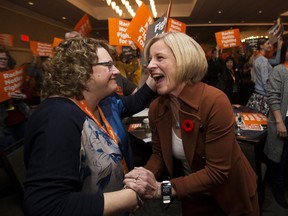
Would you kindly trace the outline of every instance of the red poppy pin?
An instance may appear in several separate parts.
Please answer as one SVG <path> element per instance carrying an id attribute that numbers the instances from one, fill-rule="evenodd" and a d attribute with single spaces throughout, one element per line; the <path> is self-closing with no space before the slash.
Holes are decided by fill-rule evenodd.
<path id="1" fill-rule="evenodd" d="M 188 119 L 184 119 L 186 120 L 183 120 L 182 125 L 183 130 L 186 132 L 191 132 L 193 130 L 194 126 L 193 121 Z"/>

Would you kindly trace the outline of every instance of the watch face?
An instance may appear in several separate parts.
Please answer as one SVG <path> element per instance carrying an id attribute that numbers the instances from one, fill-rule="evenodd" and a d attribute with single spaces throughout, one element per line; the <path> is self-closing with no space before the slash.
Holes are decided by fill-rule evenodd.
<path id="1" fill-rule="evenodd" d="M 162 193 L 163 196 L 167 195 L 171 195 L 171 184 L 169 183 L 165 183 L 161 185 Z"/>
<path id="2" fill-rule="evenodd" d="M 164 203 L 170 203 L 171 199 L 171 185 L 170 181 L 164 181 L 163 183 L 162 181 L 161 187 L 161 191 L 163 202 Z"/>

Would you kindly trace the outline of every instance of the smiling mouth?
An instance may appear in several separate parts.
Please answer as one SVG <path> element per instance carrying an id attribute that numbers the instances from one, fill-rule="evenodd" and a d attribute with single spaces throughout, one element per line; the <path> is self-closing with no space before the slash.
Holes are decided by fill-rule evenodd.
<path id="1" fill-rule="evenodd" d="M 164 79 L 164 76 L 162 75 L 153 75 L 152 78 L 157 82 L 162 79 Z"/>

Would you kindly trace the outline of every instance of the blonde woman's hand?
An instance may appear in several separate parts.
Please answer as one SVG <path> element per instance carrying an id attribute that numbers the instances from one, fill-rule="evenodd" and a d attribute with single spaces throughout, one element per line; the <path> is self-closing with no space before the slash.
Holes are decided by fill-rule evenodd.
<path id="1" fill-rule="evenodd" d="M 156 181 L 154 174 L 150 171 L 142 167 L 137 167 L 125 175 L 124 184 L 128 187 L 134 190 L 139 194 L 141 198 L 146 199 L 153 199 L 161 197 L 161 193 L 160 188 L 161 183 Z"/>

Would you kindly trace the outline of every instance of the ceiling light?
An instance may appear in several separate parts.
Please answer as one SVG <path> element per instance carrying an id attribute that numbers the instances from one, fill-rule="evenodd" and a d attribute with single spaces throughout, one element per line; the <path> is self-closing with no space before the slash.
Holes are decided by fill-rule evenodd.
<path id="1" fill-rule="evenodd" d="M 221 12 L 223 11 L 218 11 L 219 14 L 223 13 Z"/>
<path id="2" fill-rule="evenodd" d="M 112 5 L 111 4 L 111 1 L 113 0 L 106 0 L 108 6 Z"/>
<path id="3" fill-rule="evenodd" d="M 257 13 L 261 14 L 263 12 L 261 10 Z"/>
<path id="4" fill-rule="evenodd" d="M 32 1 L 28 2 L 28 4 L 32 6 L 33 4 L 34 6 L 34 2 L 30 2 Z"/>
<path id="5" fill-rule="evenodd" d="M 213 23 L 211 22 L 213 21 L 208 21 L 209 24 Z"/>
<path id="6" fill-rule="evenodd" d="M 61 18 L 64 20 L 66 20 L 66 17 L 64 16 Z"/>
<path id="7" fill-rule="evenodd" d="M 150 5 L 152 12 L 152 13 L 155 19 L 157 17 L 157 13 L 156 9 L 155 2 L 154 0 L 150 0 Z"/>
<path id="8" fill-rule="evenodd" d="M 116 6 L 116 4 L 113 0 L 111 3 L 112 10 L 113 9 L 114 10 Z"/>
<path id="9" fill-rule="evenodd" d="M 142 4 L 142 1 L 140 0 L 135 0 L 139 8 Z"/>

